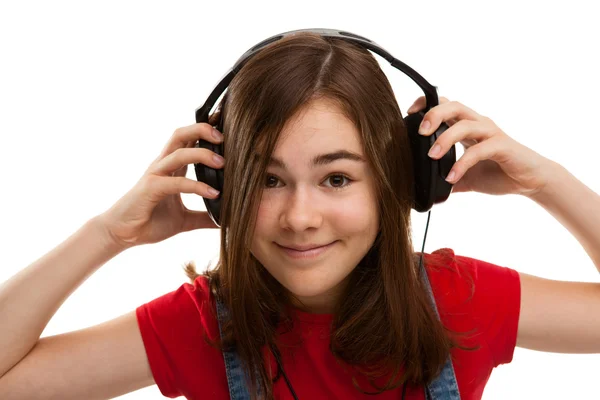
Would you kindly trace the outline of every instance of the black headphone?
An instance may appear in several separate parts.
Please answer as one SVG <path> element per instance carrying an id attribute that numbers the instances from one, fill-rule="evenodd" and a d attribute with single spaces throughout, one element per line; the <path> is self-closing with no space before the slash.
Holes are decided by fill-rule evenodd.
<path id="1" fill-rule="evenodd" d="M 249 59 L 267 45 L 297 33 L 313 33 L 325 37 L 340 39 L 357 44 L 383 57 L 394 67 L 405 73 L 409 77 L 422 89 L 425 95 L 426 105 L 425 110 L 403 117 L 410 141 L 414 169 L 413 202 L 412 208 L 420 213 L 430 210 L 434 204 L 444 202 L 449 196 L 452 190 L 452 184 L 444 180 L 456 161 L 456 151 L 454 146 L 439 160 L 432 159 L 426 154 L 437 139 L 448 127 L 447 123 L 442 123 L 435 133 L 429 136 L 423 136 L 418 133 L 418 129 L 426 112 L 439 104 L 436 88 L 426 81 L 423 77 L 410 67 L 394 57 L 374 42 L 361 36 L 348 32 L 330 29 L 317 29 L 295 30 L 275 35 L 257 44 L 243 54 L 215 87 L 203 105 L 195 111 L 196 123 L 207 123 L 210 110 L 235 76 Z M 220 191 L 219 197 L 215 199 L 203 198 L 207 210 L 214 223 L 220 227 L 220 208 L 224 182 L 222 169 L 214 169 L 203 164 L 194 163 L 197 180 L 203 182 Z M 223 144 L 215 144 L 200 139 L 195 148 L 205 148 L 224 157 Z M 222 118 L 216 126 L 222 127 Z M 222 133 L 227 136 L 226 132 Z"/>

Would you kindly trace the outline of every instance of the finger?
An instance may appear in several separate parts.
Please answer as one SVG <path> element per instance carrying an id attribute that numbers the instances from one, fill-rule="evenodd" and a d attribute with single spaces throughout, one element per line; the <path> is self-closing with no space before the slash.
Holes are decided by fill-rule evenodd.
<path id="1" fill-rule="evenodd" d="M 187 164 L 177 170 L 172 173 L 172 176 L 185 176 L 187 172 L 188 166 Z"/>
<path id="2" fill-rule="evenodd" d="M 187 172 L 187 170 L 188 164 L 184 165 L 184 166 L 172 173 L 172 176 L 185 176 Z M 195 147 L 195 142 L 193 141 L 191 141 L 186 143 L 185 148 L 191 148 Z"/>
<path id="3" fill-rule="evenodd" d="M 410 114 L 415 113 L 425 108 L 426 104 L 426 98 L 425 96 L 421 96 L 411 105 L 407 111 L 407 114 Z M 439 97 L 439 101 L 441 105 L 442 104 L 449 102 L 449 100 L 445 97 Z"/>
<path id="4" fill-rule="evenodd" d="M 444 103 L 430 109 L 424 116 L 418 132 L 426 136 L 436 131 L 442 122 L 446 122 L 453 119 L 457 121 L 465 119 L 477 121 L 483 119 L 484 117 L 468 107 L 456 101 L 449 101 L 451 102 Z"/>
<path id="5" fill-rule="evenodd" d="M 448 152 L 454 144 L 464 142 L 470 144 L 465 148 L 472 147 L 473 142 L 477 143 L 485 140 L 491 137 L 495 132 L 486 124 L 480 121 L 465 120 L 461 120 L 442 133 L 432 146 L 429 153 L 429 156 L 434 159 L 438 159 Z"/>
<path id="6" fill-rule="evenodd" d="M 154 163 L 149 169 L 150 174 L 163 175 L 163 176 L 170 175 L 184 166 L 191 164 L 200 163 L 216 169 L 224 167 L 224 161 L 223 157 L 219 156 L 208 149 L 202 148 L 182 148 L 176 150 L 160 160 Z"/>
<path id="7" fill-rule="evenodd" d="M 462 178 L 469 169 L 481 161 L 489 159 L 494 160 L 501 150 L 494 139 L 493 137 L 491 139 L 484 141 L 470 147 L 454 165 L 448 175 L 446 180 L 451 183 L 454 183 Z"/>
<path id="8" fill-rule="evenodd" d="M 217 135 L 215 136 L 214 131 L 217 131 L 212 126 L 206 123 L 197 123 L 192 125 L 176 129 L 168 142 L 163 149 L 158 158 L 161 159 L 172 153 L 179 148 L 194 147 L 196 142 L 200 139 L 203 139 L 217 144 L 222 142 L 222 136 Z"/>
<path id="9" fill-rule="evenodd" d="M 421 110 L 425 107 L 425 96 L 420 96 L 420 97 L 416 99 L 413 103 L 407 110 L 407 114 L 410 114 L 415 113 Z"/>
<path id="10" fill-rule="evenodd" d="M 158 202 L 168 195 L 176 195 L 181 193 L 196 194 L 208 198 L 217 198 L 220 193 L 214 194 L 208 190 L 212 188 L 205 183 L 182 177 L 172 177 L 156 176 L 156 175 L 146 179 L 146 184 L 143 190 L 149 192 L 155 196 L 154 201 Z"/>
<path id="11" fill-rule="evenodd" d="M 463 145 L 464 148 L 467 149 L 476 144 L 477 144 L 477 141 L 472 139 L 465 139 L 460 141 L 461 145 Z"/>

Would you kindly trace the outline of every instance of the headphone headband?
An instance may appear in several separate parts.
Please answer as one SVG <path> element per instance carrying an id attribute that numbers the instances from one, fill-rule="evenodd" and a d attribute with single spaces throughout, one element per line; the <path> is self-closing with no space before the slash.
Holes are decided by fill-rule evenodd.
<path id="1" fill-rule="evenodd" d="M 395 68 L 401 71 L 409 77 L 421 88 L 425 95 L 426 103 L 425 112 L 439 104 L 436 87 L 432 85 L 423 77 L 408 65 L 393 57 L 390 53 L 374 42 L 364 37 L 350 32 L 331 29 L 319 28 L 312 29 L 303 29 L 290 31 L 271 36 L 255 45 L 245 52 L 227 72 L 211 92 L 206 101 L 202 106 L 196 109 L 196 121 L 197 123 L 206 121 L 209 113 L 218 99 L 228 86 L 234 77 L 241 69 L 249 59 L 269 44 L 298 33 L 314 33 L 321 36 L 340 39 L 358 44 L 365 48 L 374 52 L 382 57 L 387 61 Z"/>

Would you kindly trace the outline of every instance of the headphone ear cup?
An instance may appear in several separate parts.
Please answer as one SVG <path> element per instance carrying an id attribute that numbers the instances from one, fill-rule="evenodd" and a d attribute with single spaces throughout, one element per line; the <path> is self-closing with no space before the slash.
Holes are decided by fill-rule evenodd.
<path id="1" fill-rule="evenodd" d="M 424 117 L 425 113 L 422 111 L 416 113 L 408 115 L 404 119 L 405 124 L 410 143 L 413 162 L 413 209 L 419 212 L 424 212 L 430 210 L 434 204 L 444 202 L 449 196 L 452 190 L 452 184 L 446 181 L 445 178 L 456 161 L 455 145 L 441 158 L 437 160 L 432 159 L 427 154 L 434 143 L 437 139 L 449 126 L 443 122 L 433 135 L 425 136 L 418 134 L 419 127 Z"/>
<path id="2" fill-rule="evenodd" d="M 221 198 L 223 190 L 224 175 L 223 168 L 215 169 L 200 163 L 194 163 L 196 177 L 198 181 L 203 182 L 212 187 L 220 191 L 219 196 L 215 199 L 202 197 L 209 215 L 215 224 L 220 227 L 220 214 Z M 224 157 L 223 142 L 219 144 L 214 144 L 201 139 L 196 144 L 195 148 L 205 148 Z"/>

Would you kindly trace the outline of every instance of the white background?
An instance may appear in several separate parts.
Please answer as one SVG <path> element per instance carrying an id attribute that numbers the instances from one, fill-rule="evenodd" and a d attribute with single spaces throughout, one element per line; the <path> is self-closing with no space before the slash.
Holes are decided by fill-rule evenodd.
<path id="1" fill-rule="evenodd" d="M 442 95 L 461 102 L 492 119 L 512 137 L 565 167 L 596 192 L 600 192 L 600 179 L 595 158 L 598 151 L 597 94 L 600 89 L 598 47 L 600 32 L 594 2 L 464 2 L 371 1 L 361 4 L 304 0 L 298 3 L 254 1 L 248 3 L 124 1 L 84 2 L 2 1 L 0 8 L 0 199 L 0 282 L 4 281 L 65 240 L 87 220 L 107 209 L 135 184 L 177 127 L 194 124 L 194 111 L 243 52 L 267 37 L 289 30 L 318 27 L 343 29 L 370 38 L 422 74 Z M 457 194 L 433 209 L 425 252 L 448 246 L 462 254 L 551 279 L 598 281 L 598 271 L 577 241 L 555 219 L 532 201 L 518 196 L 491 196 L 471 193 Z M 71 331 L 112 319 L 187 282 L 181 267 L 185 261 L 194 260 L 200 270 L 218 254 L 218 230 L 186 232 L 158 244 L 130 249 L 110 261 L 73 293 L 49 323 L 42 336 Z M 541 399 L 594 398 L 599 395 L 596 382 L 600 355 L 549 354 L 517 349 L 512 363 L 496 368 L 486 389 L 484 399 L 529 398 Z M 403 114 L 419 93 L 416 85 L 377 56 L 393 85 Z M 420 251 L 427 214 L 413 213 L 415 247 Z M 163 398 L 155 385 L 122 397 L 129 400 Z M 184 203 L 190 208 L 205 209 L 200 197 L 184 194 Z M 193 167 L 187 173 L 193 179 Z"/>

